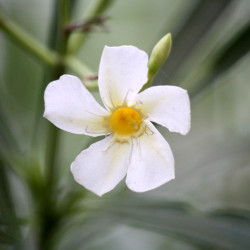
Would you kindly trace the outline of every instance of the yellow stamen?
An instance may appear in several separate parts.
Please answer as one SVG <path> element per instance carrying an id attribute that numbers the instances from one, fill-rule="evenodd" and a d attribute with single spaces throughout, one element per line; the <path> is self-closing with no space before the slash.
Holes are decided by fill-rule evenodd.
<path id="1" fill-rule="evenodd" d="M 128 136 L 133 134 L 139 131 L 142 121 L 142 117 L 140 113 L 134 109 L 129 107 L 122 107 L 117 109 L 111 114 L 111 115 L 109 119 L 109 127 L 112 132 L 120 136 Z"/>

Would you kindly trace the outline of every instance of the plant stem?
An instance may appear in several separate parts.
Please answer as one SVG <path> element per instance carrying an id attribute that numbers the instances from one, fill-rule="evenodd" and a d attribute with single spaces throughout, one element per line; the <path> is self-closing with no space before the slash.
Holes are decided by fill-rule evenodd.
<path id="1" fill-rule="evenodd" d="M 71 56 L 67 56 L 63 58 L 63 62 L 65 65 L 65 66 L 69 68 L 73 71 L 77 73 L 78 73 L 79 77 L 85 77 L 94 74 L 92 70 L 91 70 L 85 65 L 80 62 L 76 57 Z"/>
<path id="2" fill-rule="evenodd" d="M 17 24 L 4 14 L 2 10 L 0 8 L 0 28 L 2 28 L 10 38 L 11 38 L 18 44 L 28 51 L 33 55 L 38 58 L 46 64 L 51 67 L 55 66 L 57 61 L 57 57 L 55 53 L 44 46 L 40 43 L 38 42 L 32 37 L 23 29 Z"/>
<path id="3" fill-rule="evenodd" d="M 98 16 L 104 13 L 105 10 L 111 5 L 114 0 L 96 0 L 89 10 L 84 16 L 84 18 L 89 18 Z M 71 35 L 68 46 L 68 51 L 67 49 L 68 54 L 76 54 L 85 41 L 87 37 L 86 33 L 82 32 L 83 33 L 78 32 Z"/>
<path id="4" fill-rule="evenodd" d="M 53 124 L 48 124 L 47 138 L 46 157 L 46 164 L 45 168 L 46 172 L 45 187 L 45 195 L 43 195 L 43 202 L 41 203 L 40 212 L 41 219 L 39 239 L 39 250 L 48 250 L 53 249 L 54 237 L 55 233 L 58 229 L 58 224 L 59 226 L 61 218 L 59 215 L 60 213 L 57 207 L 58 193 L 58 177 L 59 177 L 57 165 L 57 160 L 59 145 L 58 146 L 59 136 L 59 131 Z M 56 37 L 54 37 L 58 42 L 55 47 L 59 58 L 64 58 L 66 51 L 67 42 L 68 40 L 66 35 L 64 34 L 63 29 L 67 23 L 69 18 L 68 7 L 69 0 L 60 0 L 55 3 L 55 15 L 59 18 L 54 18 L 54 22 L 57 22 L 56 28 L 57 32 L 52 35 Z M 57 64 L 53 68 L 51 72 L 51 79 L 56 79 L 66 72 L 65 66 L 61 60 L 57 60 Z"/>
<path id="5" fill-rule="evenodd" d="M 67 57 L 65 54 L 67 41 L 61 42 L 60 43 L 61 48 L 57 48 L 58 52 L 52 50 L 43 45 L 29 34 L 21 27 L 4 14 L 0 8 L 0 27 L 11 39 L 28 52 L 35 57 L 40 61 L 51 68 L 58 68 L 53 71 L 58 71 L 57 76 L 59 76 L 58 65 L 61 65 L 62 67 L 66 67 L 73 71 L 77 75 L 81 78 L 83 78 L 89 75 L 93 75 L 93 73 L 90 69 L 77 59 L 71 56 Z M 88 88 L 96 88 L 96 84 L 86 82 L 85 86 Z M 68 41 L 68 37 L 63 37 L 61 34 L 61 38 Z M 65 51 L 62 53 L 60 52 Z"/>

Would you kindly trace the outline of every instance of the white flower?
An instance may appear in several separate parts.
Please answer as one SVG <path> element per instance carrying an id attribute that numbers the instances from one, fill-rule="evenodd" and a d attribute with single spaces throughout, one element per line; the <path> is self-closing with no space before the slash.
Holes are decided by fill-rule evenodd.
<path id="1" fill-rule="evenodd" d="M 106 135 L 106 138 L 93 144 L 87 149 L 82 151 L 71 165 L 72 174 L 78 183 L 100 196 L 111 190 L 126 176 L 126 184 L 132 191 L 141 192 L 153 189 L 169 181 L 174 178 L 174 159 L 169 145 L 151 122 L 155 122 L 166 127 L 172 132 L 186 134 L 190 128 L 190 104 L 187 92 L 180 87 L 172 86 L 158 86 L 149 88 L 139 94 L 139 91 L 147 81 L 148 63 L 148 57 L 146 53 L 132 46 L 110 47 L 106 46 L 103 51 L 99 69 L 99 90 L 105 108 L 100 106 L 78 78 L 70 75 L 62 75 L 59 80 L 51 82 L 45 90 L 45 109 L 44 116 L 56 126 L 68 132 L 93 136 Z"/>

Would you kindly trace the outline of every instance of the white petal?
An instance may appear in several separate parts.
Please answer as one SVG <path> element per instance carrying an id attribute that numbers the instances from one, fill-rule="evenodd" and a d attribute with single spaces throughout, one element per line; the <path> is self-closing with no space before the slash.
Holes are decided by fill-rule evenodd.
<path id="1" fill-rule="evenodd" d="M 128 169 L 126 181 L 127 186 L 132 190 L 136 192 L 142 192 L 146 191 L 151 190 L 169 181 L 174 178 L 174 159 L 170 148 L 168 143 L 151 123 L 147 121 L 146 123 L 147 125 L 146 133 L 136 139 L 133 150 L 132 155 L 131 162 Z"/>
<path id="2" fill-rule="evenodd" d="M 190 104 L 189 97 L 186 90 L 179 87 L 173 86 L 157 86 L 155 87 L 151 87 L 137 95 L 136 100 L 142 102 L 142 108 L 149 120 L 160 124 L 168 128 L 172 132 L 177 132 L 183 134 L 187 134 L 190 129 Z"/>
<path id="3" fill-rule="evenodd" d="M 99 68 L 99 88 L 102 99 L 104 104 L 108 107 L 116 106 L 121 105 L 125 98 L 128 97 L 133 100 L 135 96 L 139 91 L 143 85 L 147 82 L 148 62 L 148 58 L 147 54 L 143 51 L 133 46 L 107 47 L 106 45 L 103 51 Z"/>
<path id="4" fill-rule="evenodd" d="M 72 133 L 81 134 L 85 134 L 93 136 L 98 136 L 106 133 L 103 121 L 105 115 L 107 115 L 107 111 L 99 105 L 90 93 L 83 85 L 81 81 L 76 77 L 69 75 L 64 75 L 58 80 L 52 82 L 48 85 L 45 91 L 44 97 L 45 103 L 45 109 L 44 116 L 56 126 L 64 130 Z"/>
<path id="5" fill-rule="evenodd" d="M 75 160 L 71 165 L 71 170 L 74 177 L 77 182 L 83 186 L 96 194 L 100 196 L 107 192 L 111 190 L 123 179 L 126 174 L 129 159 L 130 145 L 129 143 L 121 143 L 115 142 L 111 136 L 106 138 L 93 144 L 87 149 L 83 151 L 79 154 Z"/>

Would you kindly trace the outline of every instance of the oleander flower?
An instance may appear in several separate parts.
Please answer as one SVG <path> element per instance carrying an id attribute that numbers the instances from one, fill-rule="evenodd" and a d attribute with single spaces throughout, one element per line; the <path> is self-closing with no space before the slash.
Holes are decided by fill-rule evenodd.
<path id="1" fill-rule="evenodd" d="M 142 192 L 151 190 L 175 178 L 173 154 L 167 142 L 151 122 L 154 122 L 166 127 L 170 132 L 177 132 L 185 135 L 190 130 L 190 102 L 186 90 L 175 86 L 155 86 L 139 92 L 143 85 L 147 82 L 148 64 L 148 57 L 146 53 L 133 46 L 105 47 L 103 51 L 99 68 L 98 79 L 99 90 L 105 109 L 99 104 L 76 76 L 64 75 L 58 80 L 49 83 L 45 91 L 45 108 L 44 117 L 50 121 L 59 128 L 72 133 L 93 136 L 105 135 L 105 138 L 93 144 L 79 154 L 71 165 L 71 171 L 76 181 L 89 190 L 100 196 L 111 190 L 126 176 L 126 184 L 128 188 L 136 192 Z"/>

